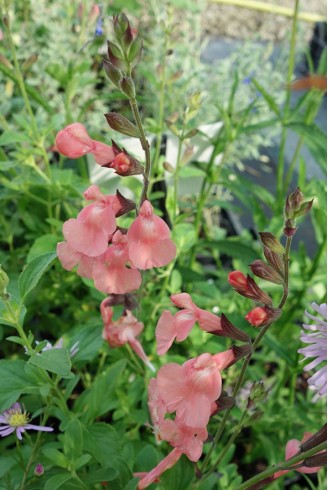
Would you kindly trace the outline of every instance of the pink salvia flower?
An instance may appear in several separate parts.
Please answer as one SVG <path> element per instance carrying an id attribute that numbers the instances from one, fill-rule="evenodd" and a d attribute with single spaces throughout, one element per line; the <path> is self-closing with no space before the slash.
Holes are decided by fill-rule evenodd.
<path id="1" fill-rule="evenodd" d="M 203 442 L 207 439 L 208 435 L 206 428 L 202 427 L 198 428 L 192 428 L 185 425 L 176 416 L 176 420 L 167 419 L 162 422 L 160 426 L 160 436 L 162 440 L 169 442 L 171 446 L 175 447 L 187 456 L 190 461 L 196 462 L 201 458 L 203 447 Z"/>
<path id="2" fill-rule="evenodd" d="M 308 384 L 310 389 L 316 393 L 313 399 L 314 403 L 319 398 L 325 396 L 327 393 L 327 315 L 327 305 L 325 304 L 318 305 L 315 302 L 311 304 L 312 309 L 321 315 L 322 318 L 312 315 L 305 311 L 305 315 L 316 322 L 314 325 L 303 324 L 304 329 L 301 334 L 301 341 L 304 343 L 309 345 L 297 351 L 302 354 L 303 354 L 305 359 L 314 358 L 308 365 L 304 367 L 304 371 L 308 371 L 313 369 L 322 364 L 315 374 L 308 379 Z"/>
<path id="3" fill-rule="evenodd" d="M 0 436 L 3 437 L 7 436 L 14 432 L 15 432 L 18 439 L 22 440 L 22 434 L 27 430 L 33 430 L 51 432 L 54 428 L 34 425 L 29 423 L 29 417 L 27 413 L 22 410 L 22 406 L 17 402 L 12 405 L 12 407 L 7 410 L 3 411 L 0 415 Z"/>
<path id="4" fill-rule="evenodd" d="M 301 442 L 295 439 L 289 440 L 286 445 L 285 452 L 285 460 L 290 459 L 298 453 L 300 449 L 300 444 L 303 443 L 310 438 L 313 434 L 309 432 L 305 432 L 303 438 Z M 305 474 L 317 473 L 321 467 L 309 467 L 303 466 L 301 467 L 295 468 L 295 471 Z M 276 479 L 282 475 L 292 470 L 292 468 L 287 470 L 281 470 L 278 472 L 274 473 L 274 479 Z"/>
<path id="5" fill-rule="evenodd" d="M 94 155 L 96 162 L 100 165 L 104 165 L 113 161 L 115 157 L 112 147 L 92 139 L 88 134 L 84 126 L 79 123 L 73 123 L 57 133 L 55 144 L 58 151 L 69 158 L 78 158 L 86 154 L 91 153 Z"/>
<path id="6" fill-rule="evenodd" d="M 148 473 L 147 473 L 145 477 L 141 479 L 137 487 L 138 490 L 142 490 L 146 488 L 155 482 L 159 480 L 160 476 L 166 471 L 175 465 L 183 454 L 179 449 L 175 448 L 152 470 Z"/>
<path id="7" fill-rule="evenodd" d="M 130 262 L 128 249 L 127 238 L 118 229 L 112 238 L 112 245 L 108 248 L 102 261 L 94 264 L 93 269 L 93 277 L 95 285 L 97 289 L 108 294 L 123 294 L 139 288 L 142 280 L 140 272 L 135 268 L 127 268 L 126 264 Z"/>
<path id="8" fill-rule="evenodd" d="M 120 347 L 128 343 L 130 346 L 143 362 L 153 371 L 155 370 L 153 366 L 148 359 L 140 342 L 135 338 L 141 333 L 144 328 L 143 323 L 138 321 L 134 316 L 131 311 L 127 310 L 125 315 L 121 316 L 117 321 L 112 321 L 113 312 L 112 308 L 107 305 L 107 297 L 101 304 L 100 308 L 103 321 L 104 321 L 103 337 L 112 348 Z"/>
<path id="9" fill-rule="evenodd" d="M 143 270 L 166 265 L 174 259 L 176 254 L 176 246 L 170 238 L 170 229 L 164 221 L 153 213 L 153 209 L 149 201 L 145 200 L 140 209 L 139 215 L 129 228 L 127 235 L 129 250 L 129 255 L 132 262 L 137 268 Z"/>
<path id="10" fill-rule="evenodd" d="M 215 332 L 222 330 L 221 319 L 214 314 L 197 307 L 193 302 L 189 294 L 185 293 L 173 295 L 171 297 L 172 304 L 184 309 L 173 316 L 168 310 L 164 310 L 158 322 L 155 333 L 157 342 L 157 351 L 158 355 L 162 355 L 167 352 L 175 339 L 179 342 L 185 340 L 196 322 L 198 322 L 201 329 L 207 332 Z"/>
<path id="11" fill-rule="evenodd" d="M 175 411 L 179 420 L 185 425 L 192 428 L 206 427 L 210 417 L 212 409 L 212 402 L 220 397 L 222 386 L 222 381 L 220 373 L 216 363 L 212 355 L 205 353 L 198 357 L 190 360 L 186 362 L 181 366 L 175 363 L 170 363 L 161 367 L 158 373 L 157 379 L 159 395 L 165 404 L 167 412 L 171 413 Z"/>
<path id="12" fill-rule="evenodd" d="M 93 203 L 88 205 L 81 211 L 76 219 L 72 218 L 65 222 L 63 226 L 63 234 L 70 248 L 74 251 L 85 255 L 89 257 L 97 257 L 104 253 L 107 249 L 108 243 L 116 229 L 116 223 L 115 216 L 119 205 L 116 196 L 104 196 L 96 186 L 92 186 L 84 192 L 88 199 L 98 199 Z M 116 209 L 113 209 L 113 203 L 115 203 Z"/>
<path id="13" fill-rule="evenodd" d="M 92 279 L 92 268 L 95 262 L 95 258 L 86 255 L 76 251 L 70 247 L 67 242 L 61 242 L 57 244 L 57 255 L 64 269 L 70 271 L 76 266 L 78 266 L 77 271 L 78 275 L 85 278 Z"/>

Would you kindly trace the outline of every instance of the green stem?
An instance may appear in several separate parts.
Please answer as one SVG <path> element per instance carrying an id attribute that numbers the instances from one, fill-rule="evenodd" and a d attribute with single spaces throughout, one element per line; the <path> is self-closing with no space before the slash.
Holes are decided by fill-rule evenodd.
<path id="1" fill-rule="evenodd" d="M 299 4 L 299 0 L 295 0 L 291 34 L 290 48 L 288 68 L 287 78 L 286 83 L 287 87 L 286 98 L 283 111 L 283 123 L 280 147 L 279 150 L 277 173 L 277 209 L 281 210 L 283 197 L 284 181 L 284 167 L 285 147 L 287 139 L 287 129 L 285 125 L 289 114 L 291 94 L 291 85 L 294 69 L 296 41 L 297 23 Z"/>
<path id="2" fill-rule="evenodd" d="M 183 125 L 179 139 L 178 151 L 177 156 L 175 169 L 174 176 L 173 202 L 173 224 L 175 223 L 177 216 L 179 212 L 178 200 L 179 184 L 179 179 L 180 163 L 182 150 L 183 146 L 185 127 L 185 123 L 184 121 Z"/>
<path id="3" fill-rule="evenodd" d="M 140 133 L 140 142 L 143 149 L 145 153 L 145 170 L 143 176 L 144 181 L 143 188 L 139 203 L 138 210 L 139 210 L 142 204 L 147 197 L 147 193 L 149 184 L 149 178 L 151 169 L 150 148 L 149 143 L 146 138 L 137 104 L 137 100 L 134 98 L 130 99 L 130 103 L 131 107 L 134 117 L 135 121 Z"/>
<path id="4" fill-rule="evenodd" d="M 319 445 L 309 450 L 295 456 L 284 462 L 278 464 L 262 472 L 248 480 L 236 488 L 235 490 L 244 490 L 250 487 L 255 484 L 260 482 L 273 475 L 277 472 L 283 470 L 293 470 L 292 466 L 302 462 L 306 459 L 326 449 L 328 443 L 324 442 Z"/>
<path id="5" fill-rule="evenodd" d="M 220 131 L 215 142 L 214 146 L 208 166 L 206 170 L 206 175 L 203 179 L 200 194 L 198 199 L 197 206 L 196 216 L 194 224 L 196 238 L 198 239 L 200 231 L 201 226 L 201 222 L 203 210 L 205 204 L 212 186 L 211 182 L 209 182 L 209 177 L 211 176 L 211 172 L 222 141 L 220 137 Z M 218 171 L 217 180 L 219 180 L 225 159 L 228 153 L 228 150 L 230 145 L 227 143 L 225 148 L 220 162 L 220 166 Z M 194 245 L 191 250 L 189 257 L 188 267 L 192 268 L 195 259 L 196 245 Z"/>
<path id="6" fill-rule="evenodd" d="M 157 122 L 159 129 L 159 131 L 156 137 L 156 141 L 155 152 L 153 160 L 153 176 L 158 178 L 158 163 L 159 159 L 163 133 L 164 125 L 164 100 L 165 96 L 166 74 L 166 66 L 169 37 L 165 31 L 164 54 L 161 75 L 159 91 L 159 98 L 158 117 Z"/>

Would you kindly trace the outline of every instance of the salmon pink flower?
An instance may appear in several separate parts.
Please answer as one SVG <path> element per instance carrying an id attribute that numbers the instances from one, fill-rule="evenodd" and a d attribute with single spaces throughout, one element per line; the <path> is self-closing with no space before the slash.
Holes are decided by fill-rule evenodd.
<path id="1" fill-rule="evenodd" d="M 238 290 L 247 290 L 248 286 L 247 282 L 247 278 L 242 272 L 237 270 L 230 273 L 229 273 L 228 277 L 228 281 L 230 285 L 234 288 Z"/>
<path id="2" fill-rule="evenodd" d="M 84 126 L 79 123 L 73 123 L 57 133 L 55 143 L 57 150 L 64 155 L 70 158 L 78 158 L 86 154 L 91 153 L 94 155 L 96 162 L 100 165 L 104 165 L 113 161 L 115 156 L 112 147 L 98 141 L 92 139 L 88 134 Z"/>
<path id="3" fill-rule="evenodd" d="M 53 428 L 44 426 L 37 426 L 29 423 L 29 417 L 25 410 L 24 412 L 19 402 L 12 404 L 12 407 L 7 410 L 3 411 L 0 415 L 0 436 L 4 437 L 11 434 L 11 433 L 16 432 L 18 439 L 22 440 L 22 434 L 27 430 L 33 430 L 50 432 L 53 431 Z"/>
<path id="4" fill-rule="evenodd" d="M 106 252 L 102 261 L 95 263 L 93 267 L 93 277 L 96 288 L 108 294 L 123 294 L 139 288 L 142 280 L 140 272 L 135 268 L 129 268 L 125 265 L 130 262 L 128 250 L 127 238 L 118 229 L 112 238 L 112 244 L 108 247 Z"/>
<path id="5" fill-rule="evenodd" d="M 175 465 L 183 454 L 179 449 L 175 448 L 162 460 L 160 462 L 154 469 L 149 472 L 140 480 L 136 490 L 143 490 L 149 486 L 153 483 L 159 480 L 160 476 L 166 471 Z"/>
<path id="6" fill-rule="evenodd" d="M 160 368 L 157 378 L 158 392 L 165 405 L 167 413 L 171 413 L 176 412 L 177 417 L 182 424 L 188 427 L 198 429 L 206 426 L 213 411 L 215 401 L 220 397 L 222 389 L 222 384 L 221 371 L 228 367 L 245 355 L 249 354 L 250 350 L 249 346 L 234 347 L 224 352 L 214 355 L 206 353 L 187 361 L 181 366 L 175 363 L 169 363 Z"/>
<path id="7" fill-rule="evenodd" d="M 72 218 L 65 222 L 63 226 L 63 234 L 70 247 L 74 250 L 90 257 L 95 257 L 102 254 L 107 250 L 108 242 L 116 229 L 116 222 L 114 212 L 110 204 L 99 201 L 87 206 L 81 211 L 76 219 Z"/>
<path id="8" fill-rule="evenodd" d="M 300 445 L 310 438 L 313 434 L 309 432 L 305 432 L 303 438 L 301 442 L 299 440 L 293 439 L 288 441 L 285 450 L 285 460 L 291 459 L 293 457 L 298 453 L 300 449 Z M 303 466 L 295 468 L 295 471 L 305 474 L 317 473 L 321 467 L 310 467 Z M 287 470 L 281 470 L 278 472 L 274 473 L 274 479 L 276 479 L 282 475 L 292 470 L 294 468 L 291 468 Z"/>
<path id="9" fill-rule="evenodd" d="M 129 251 L 129 255 L 132 262 L 137 268 L 143 270 L 166 265 L 173 260 L 176 254 L 176 246 L 170 238 L 170 229 L 164 221 L 153 213 L 153 209 L 149 201 L 145 200 L 140 209 L 139 215 L 129 228 L 127 235 Z"/>
<path id="10" fill-rule="evenodd" d="M 175 339 L 180 342 L 186 339 L 194 325 L 197 321 L 202 330 L 206 332 L 215 334 L 219 336 L 229 337 L 238 340 L 248 341 L 248 336 L 234 326 L 223 317 L 223 322 L 221 318 L 212 313 L 197 307 L 193 302 L 189 294 L 185 293 L 170 296 L 173 304 L 183 309 L 173 316 L 170 311 L 164 310 L 159 320 L 156 329 L 157 353 L 162 356 L 170 347 Z"/>
<path id="11" fill-rule="evenodd" d="M 128 343 L 130 346 L 143 362 L 154 372 L 154 368 L 147 357 L 140 342 L 136 338 L 143 331 L 144 327 L 143 323 L 138 321 L 134 316 L 131 311 L 127 310 L 125 314 L 116 321 L 112 321 L 113 313 L 112 308 L 108 306 L 107 297 L 101 304 L 100 308 L 103 321 L 104 321 L 103 337 L 112 348 L 120 347 Z"/>
<path id="12" fill-rule="evenodd" d="M 256 327 L 257 327 L 261 326 L 265 324 L 268 318 L 268 315 L 264 308 L 260 307 L 257 307 L 253 309 L 245 316 L 245 319 L 252 325 Z"/>
<path id="13" fill-rule="evenodd" d="M 64 242 L 57 243 L 57 255 L 61 263 L 63 268 L 70 271 L 76 266 L 78 266 L 77 271 L 78 275 L 85 278 L 92 279 L 92 268 L 95 262 L 95 258 L 86 255 L 76 251 L 71 248 L 68 243 Z"/>

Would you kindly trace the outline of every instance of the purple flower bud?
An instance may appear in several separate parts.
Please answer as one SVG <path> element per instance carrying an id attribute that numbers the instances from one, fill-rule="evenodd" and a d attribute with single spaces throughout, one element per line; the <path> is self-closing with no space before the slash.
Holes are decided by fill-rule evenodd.
<path id="1" fill-rule="evenodd" d="M 37 476 L 42 476 L 44 472 L 44 468 L 42 464 L 38 463 L 35 467 L 34 474 Z"/>

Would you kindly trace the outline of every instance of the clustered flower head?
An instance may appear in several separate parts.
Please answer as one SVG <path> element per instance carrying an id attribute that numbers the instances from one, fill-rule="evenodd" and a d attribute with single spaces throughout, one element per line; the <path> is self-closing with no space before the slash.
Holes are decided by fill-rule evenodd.
<path id="1" fill-rule="evenodd" d="M 303 324 L 303 329 L 301 335 L 301 341 L 306 344 L 309 344 L 307 346 L 298 350 L 298 352 L 304 355 L 304 360 L 314 358 L 308 365 L 304 367 L 304 371 L 307 372 L 321 365 L 321 366 L 308 380 L 309 389 L 315 393 L 313 400 L 314 401 L 327 394 L 327 304 L 316 305 L 318 304 L 312 302 L 311 306 L 314 311 L 318 313 L 322 318 L 312 315 L 306 311 L 304 315 L 316 322 L 313 324 Z"/>
<path id="2" fill-rule="evenodd" d="M 34 425 L 29 423 L 30 419 L 27 413 L 22 407 L 20 403 L 16 402 L 8 409 L 4 411 L 0 414 L 0 436 L 3 437 L 7 436 L 15 432 L 19 440 L 22 440 L 22 434 L 27 430 L 33 430 L 50 432 L 53 431 L 53 428 L 44 426 L 40 426 Z"/>
<path id="3" fill-rule="evenodd" d="M 96 289 L 108 294 L 123 294 L 138 289 L 141 283 L 141 275 L 138 271 L 166 265 L 175 257 L 176 248 L 170 237 L 170 230 L 164 221 L 153 213 L 153 209 L 149 201 L 145 200 L 140 209 L 139 214 L 127 232 L 118 228 L 115 218 L 136 208 L 133 202 L 124 198 L 120 193 L 114 195 L 104 195 L 95 184 L 84 192 L 85 199 L 95 201 L 87 206 L 79 213 L 76 219 L 72 218 L 64 223 L 63 232 L 66 241 L 58 244 L 57 249 L 57 255 L 65 269 L 71 270 L 77 265 L 77 274 L 86 278 L 93 279 Z"/>

